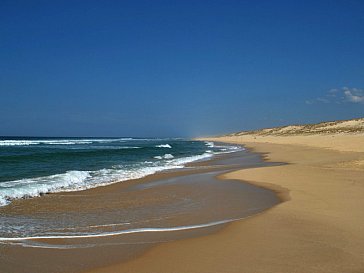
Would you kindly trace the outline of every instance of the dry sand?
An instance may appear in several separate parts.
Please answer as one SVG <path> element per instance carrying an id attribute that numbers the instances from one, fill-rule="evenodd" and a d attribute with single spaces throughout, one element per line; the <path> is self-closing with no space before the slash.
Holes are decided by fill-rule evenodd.
<path id="1" fill-rule="evenodd" d="M 263 136 L 245 134 L 240 136 L 229 136 L 210 140 L 239 143 L 244 144 L 255 152 L 265 153 L 268 161 L 288 162 L 287 165 L 240 170 L 228 174 L 223 178 L 238 179 L 275 190 L 286 201 L 263 213 L 231 224 L 218 233 L 206 236 L 163 244 L 153 248 L 145 254 L 129 262 L 94 270 L 91 272 L 200 272 L 260 272 L 303 272 L 364 272 L 364 134 L 333 134 L 301 136 L 300 135 L 286 136 L 269 135 Z"/>

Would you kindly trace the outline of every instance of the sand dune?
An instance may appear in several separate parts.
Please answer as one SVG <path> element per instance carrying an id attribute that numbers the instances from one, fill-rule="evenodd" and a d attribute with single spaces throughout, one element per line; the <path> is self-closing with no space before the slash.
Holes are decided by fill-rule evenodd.
<path id="1" fill-rule="evenodd" d="M 296 125 L 257 130 L 253 131 L 244 131 L 208 139 L 212 140 L 234 143 L 244 143 L 248 142 L 259 143 L 289 144 L 310 146 L 320 148 L 326 148 L 341 151 L 364 152 L 364 118 L 358 119 L 341 121 L 325 122 L 317 124 L 303 125 Z"/>
<path id="2" fill-rule="evenodd" d="M 269 128 L 251 131 L 243 131 L 227 135 L 225 136 L 241 136 L 245 135 L 264 136 L 295 136 L 306 135 L 329 134 L 339 134 L 346 133 L 357 134 L 364 133 L 364 118 L 360 118 L 358 119 L 336 121 L 324 122 L 316 124 L 296 125 L 292 125 L 280 127 Z"/>

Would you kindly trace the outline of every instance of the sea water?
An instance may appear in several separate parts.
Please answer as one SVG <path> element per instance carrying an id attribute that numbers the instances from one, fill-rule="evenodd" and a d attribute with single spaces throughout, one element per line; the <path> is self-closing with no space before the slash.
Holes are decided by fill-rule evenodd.
<path id="1" fill-rule="evenodd" d="M 6 206 L 15 199 L 38 197 L 43 194 L 59 192 L 78 191 L 107 185 L 128 180 L 141 178 L 161 171 L 179 168 L 183 168 L 186 164 L 194 161 L 208 159 L 215 154 L 232 152 L 241 149 L 235 146 L 218 146 L 211 142 L 205 142 L 182 139 L 158 139 L 150 138 L 146 139 L 136 138 L 58 138 L 0 137 L 0 206 Z"/>
<path id="2" fill-rule="evenodd" d="M 0 246 L 67 249 L 72 248 L 87 248 L 102 245 L 113 245 L 153 243 L 166 240 L 171 232 L 188 232 L 222 225 L 264 210 L 277 202 L 273 192 L 235 181 L 221 182 L 215 177 L 229 170 L 262 164 L 259 155 L 249 153 L 239 146 L 183 139 L 99 138 L 13 138 L 0 138 Z M 128 180 L 142 178 L 155 173 L 186 167 L 193 168 L 192 172 L 186 172 L 182 175 L 166 175 L 157 180 L 137 181 L 123 185 Z M 230 156 L 217 156 L 213 164 L 185 165 L 195 161 L 208 160 L 216 155 L 230 153 Z M 100 187 L 116 183 L 122 183 L 99 190 L 83 191 L 87 189 Z M 43 197 L 38 197 L 47 193 L 60 193 Z"/>

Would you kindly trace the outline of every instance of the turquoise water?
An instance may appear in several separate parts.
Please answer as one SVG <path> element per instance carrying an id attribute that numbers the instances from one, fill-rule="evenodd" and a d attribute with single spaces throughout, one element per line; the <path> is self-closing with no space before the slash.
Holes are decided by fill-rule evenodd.
<path id="1" fill-rule="evenodd" d="M 8 205 L 13 199 L 35 197 L 45 193 L 67 191 L 74 191 L 87 189 L 127 180 L 139 178 L 165 170 L 181 168 L 186 164 L 193 161 L 207 159 L 218 153 L 223 153 L 235 151 L 240 148 L 232 146 L 217 146 L 212 143 L 180 139 L 149 139 L 127 138 L 48 138 L 0 137 L 0 206 Z"/>

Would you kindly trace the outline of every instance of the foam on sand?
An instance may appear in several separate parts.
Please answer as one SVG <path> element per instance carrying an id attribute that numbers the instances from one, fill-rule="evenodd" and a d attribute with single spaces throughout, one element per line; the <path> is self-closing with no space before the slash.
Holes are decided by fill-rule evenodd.
<path id="1" fill-rule="evenodd" d="M 111 236 L 115 236 L 119 235 L 140 233 L 155 232 L 167 232 L 187 230 L 194 229 L 205 228 L 219 225 L 228 223 L 233 221 L 240 220 L 238 219 L 228 219 L 224 220 L 206 223 L 194 225 L 178 226 L 172 227 L 164 227 L 142 228 L 138 228 L 118 231 L 112 232 L 107 232 L 87 234 L 83 234 L 79 235 L 80 234 L 70 235 L 52 235 L 38 236 L 20 237 L 8 238 L 0 237 L 0 241 L 5 242 L 9 241 L 11 242 L 27 240 L 51 239 L 68 239 L 91 238 L 104 237 Z"/>

